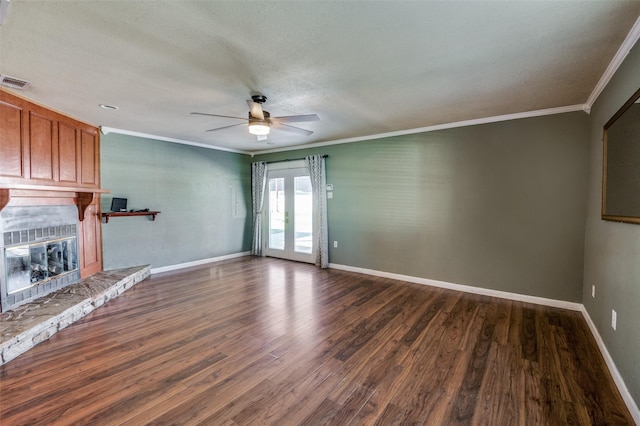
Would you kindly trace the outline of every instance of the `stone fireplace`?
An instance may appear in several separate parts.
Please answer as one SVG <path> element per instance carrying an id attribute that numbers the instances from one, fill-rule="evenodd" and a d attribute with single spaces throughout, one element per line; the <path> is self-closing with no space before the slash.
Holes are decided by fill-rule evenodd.
<path id="1" fill-rule="evenodd" d="M 8 206 L 0 211 L 0 297 L 1 312 L 4 312 L 80 280 L 78 237 L 78 208 L 74 205 L 62 205 L 58 206 Z"/>

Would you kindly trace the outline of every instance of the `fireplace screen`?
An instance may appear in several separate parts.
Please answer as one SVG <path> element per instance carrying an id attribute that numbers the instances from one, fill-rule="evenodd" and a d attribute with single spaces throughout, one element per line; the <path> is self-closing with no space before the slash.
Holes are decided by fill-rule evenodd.
<path id="1" fill-rule="evenodd" d="M 5 249 L 5 255 L 7 268 L 6 281 L 8 294 L 36 285 L 56 276 L 77 270 L 77 250 L 76 237 L 54 240 L 41 243 L 15 247 Z"/>
<path id="2" fill-rule="evenodd" d="M 80 280 L 78 242 L 78 215 L 76 206 L 65 205 L 61 206 L 8 206 L 0 211 L 0 310 L 4 312 L 71 284 Z"/>

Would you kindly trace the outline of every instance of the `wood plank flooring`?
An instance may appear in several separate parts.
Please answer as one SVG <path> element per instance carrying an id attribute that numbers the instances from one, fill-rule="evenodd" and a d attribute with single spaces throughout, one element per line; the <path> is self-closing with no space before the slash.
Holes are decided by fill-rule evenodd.
<path id="1" fill-rule="evenodd" d="M 141 424 L 218 425 L 373 425 L 468 424 L 497 425 L 634 424 L 580 313 L 400 282 L 274 259 L 246 257 L 178 272 L 156 275 L 6 365 L 0 367 L 0 423 L 4 425 L 137 425 Z"/>

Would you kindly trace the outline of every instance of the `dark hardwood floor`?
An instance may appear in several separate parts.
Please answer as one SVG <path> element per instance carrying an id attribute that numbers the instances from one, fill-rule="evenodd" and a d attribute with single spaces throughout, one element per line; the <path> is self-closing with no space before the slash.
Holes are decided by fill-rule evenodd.
<path id="1" fill-rule="evenodd" d="M 576 425 L 633 424 L 585 322 L 580 313 L 394 281 L 273 259 L 247 257 L 182 271 L 153 276 L 38 346 L 0 368 L 0 421 L 1 425 L 70 424 L 111 425 L 165 424 L 246 425 L 393 424 Z"/>

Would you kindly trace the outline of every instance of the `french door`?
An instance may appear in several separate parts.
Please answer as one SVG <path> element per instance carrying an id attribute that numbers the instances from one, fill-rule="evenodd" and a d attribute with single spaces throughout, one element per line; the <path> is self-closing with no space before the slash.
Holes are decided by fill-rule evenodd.
<path id="1" fill-rule="evenodd" d="M 267 177 L 266 211 L 267 216 L 265 229 L 266 233 L 265 239 L 266 245 L 265 254 L 269 256 L 305 262 L 313 263 L 315 247 L 313 245 L 313 208 L 311 183 L 306 167 L 296 168 L 269 171 Z"/>

